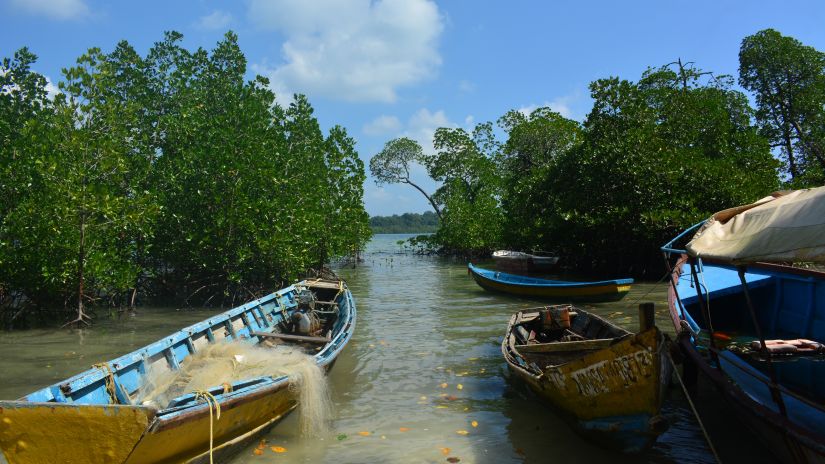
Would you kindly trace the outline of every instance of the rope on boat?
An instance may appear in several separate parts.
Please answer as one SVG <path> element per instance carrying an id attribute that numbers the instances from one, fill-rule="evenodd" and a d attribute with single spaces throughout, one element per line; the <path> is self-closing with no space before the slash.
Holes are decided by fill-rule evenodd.
<path id="1" fill-rule="evenodd" d="M 687 389 L 669 352 L 668 351 L 667 356 L 684 394 L 688 402 L 706 441 L 717 463 L 721 464 L 721 460 L 718 455 L 706 429 L 694 404 Z"/>
<path id="2" fill-rule="evenodd" d="M 213 462 L 213 406 L 216 411 L 216 421 L 220 419 L 221 409 L 218 400 L 209 392 L 205 390 L 195 390 L 193 392 L 195 396 L 195 400 L 203 399 L 207 403 L 209 408 L 210 424 L 209 447 L 209 454 L 210 464 L 214 463 Z"/>
<path id="3" fill-rule="evenodd" d="M 116 393 L 114 374 L 111 368 L 106 362 L 93 364 L 92 368 L 97 368 L 105 371 L 107 374 L 104 378 L 105 387 L 112 403 L 113 404 L 119 404 Z"/>

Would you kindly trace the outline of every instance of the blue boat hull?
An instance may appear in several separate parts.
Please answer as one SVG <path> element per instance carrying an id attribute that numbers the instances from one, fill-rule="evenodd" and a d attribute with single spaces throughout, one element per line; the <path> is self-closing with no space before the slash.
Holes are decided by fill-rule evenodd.
<path id="1" fill-rule="evenodd" d="M 468 263 L 468 271 L 479 286 L 488 291 L 547 301 L 566 302 L 600 302 L 621 300 L 631 289 L 633 279 L 624 279 L 590 282 L 555 281 L 512 274 L 480 268 Z"/>

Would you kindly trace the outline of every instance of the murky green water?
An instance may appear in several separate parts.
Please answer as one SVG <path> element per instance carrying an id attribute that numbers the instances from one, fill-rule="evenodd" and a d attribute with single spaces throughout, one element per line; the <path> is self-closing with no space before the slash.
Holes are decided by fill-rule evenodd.
<path id="1" fill-rule="evenodd" d="M 252 447 L 240 450 L 233 462 L 244 463 L 294 462 L 447 462 L 447 457 L 458 457 L 462 463 L 547 462 L 712 462 L 711 456 L 680 392 L 674 389 L 666 411 L 676 422 L 649 453 L 631 458 L 603 450 L 581 439 L 546 407 L 538 403 L 517 384 L 511 384 L 499 347 L 510 313 L 537 303 L 489 294 L 476 285 L 467 274 L 466 263 L 398 253 L 399 235 L 380 235 L 369 245 L 364 263 L 339 270 L 357 299 L 358 319 L 355 335 L 329 374 L 334 410 L 330 436 L 306 440 L 297 434 L 297 415 L 289 416 L 266 435 L 269 445 L 287 448 L 279 455 L 266 448 L 264 455 L 254 456 Z M 15 398 L 79 372 L 92 364 L 133 350 L 216 312 L 203 310 L 142 309 L 135 316 L 97 320 L 93 328 L 80 331 L 60 330 L 34 330 L 0 333 L 0 398 Z M 662 329 L 671 327 L 666 311 L 666 285 L 638 283 L 623 301 L 590 306 L 597 312 L 628 328 L 635 329 L 638 302 L 651 300 L 658 305 L 657 321 Z"/>

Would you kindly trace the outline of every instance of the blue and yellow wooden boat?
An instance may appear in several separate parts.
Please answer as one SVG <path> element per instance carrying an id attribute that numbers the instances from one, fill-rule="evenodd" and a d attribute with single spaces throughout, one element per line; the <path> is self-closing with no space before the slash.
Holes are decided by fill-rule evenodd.
<path id="1" fill-rule="evenodd" d="M 565 305 L 522 310 L 511 317 L 501 348 L 510 371 L 544 401 L 554 408 L 582 435 L 606 447 L 629 453 L 640 452 L 650 446 L 667 427 L 667 421 L 659 414 L 671 371 L 662 334 L 653 325 L 636 335 L 580 308 Z"/>
<path id="2" fill-rule="evenodd" d="M 0 401 L 0 448 L 9 463 L 73 462 L 78 463 L 134 463 L 185 462 L 205 459 L 214 453 L 229 452 L 231 445 L 250 441 L 297 406 L 296 393 L 287 376 L 250 378 L 230 384 L 219 384 L 204 391 L 187 393 L 161 405 L 140 403 L 136 400 L 147 382 L 148 373 L 157 370 L 177 370 L 192 355 L 210 344 L 221 342 L 257 344 L 271 338 L 306 347 L 321 368 L 328 369 L 351 338 L 356 323 L 356 310 L 353 297 L 342 281 L 317 279 L 298 283 L 188 327 L 141 349 L 101 364 L 75 376 L 32 393 L 16 401 Z M 315 329 L 312 333 L 289 333 L 304 315 L 312 315 Z M 220 406 L 220 420 L 213 417 Z"/>
<path id="3" fill-rule="evenodd" d="M 685 355 L 686 373 L 700 373 L 713 384 L 740 418 L 782 463 L 825 463 L 825 273 L 821 269 L 825 262 L 825 187 L 791 192 L 779 192 L 756 203 L 720 211 L 707 220 L 685 231 L 662 248 L 673 264 L 668 299 L 679 346 Z"/>
<path id="4" fill-rule="evenodd" d="M 544 300 L 564 302 L 571 301 L 587 302 L 617 301 L 623 298 L 630 290 L 634 279 L 622 279 L 588 282 L 556 281 L 512 274 L 480 268 L 468 263 L 468 270 L 477 284 L 486 290 L 530 298 L 536 298 Z"/>

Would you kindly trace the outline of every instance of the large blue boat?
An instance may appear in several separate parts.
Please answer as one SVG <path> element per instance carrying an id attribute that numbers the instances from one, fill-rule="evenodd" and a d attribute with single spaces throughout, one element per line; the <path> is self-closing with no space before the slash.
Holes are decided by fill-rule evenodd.
<path id="1" fill-rule="evenodd" d="M 662 248 L 673 264 L 669 297 L 669 305 L 679 344 L 689 363 L 710 379 L 742 418 L 782 462 L 825 463 L 825 273 L 818 270 L 825 261 L 825 191 L 824 187 L 771 196 L 754 204 L 723 211 L 687 230 Z"/>

